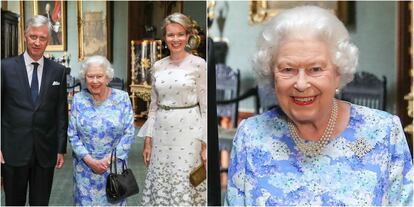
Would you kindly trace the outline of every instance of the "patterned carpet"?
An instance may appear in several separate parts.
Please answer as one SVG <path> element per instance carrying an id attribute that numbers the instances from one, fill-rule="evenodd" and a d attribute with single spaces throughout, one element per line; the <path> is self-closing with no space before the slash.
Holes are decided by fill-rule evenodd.
<path id="1" fill-rule="evenodd" d="M 63 168 L 55 171 L 53 185 L 49 205 L 54 206 L 73 206 L 73 195 L 72 160 L 71 149 L 68 144 L 68 152 L 65 156 L 65 163 Z M 136 138 L 131 150 L 129 154 L 129 168 L 131 168 L 134 174 L 140 188 L 140 193 L 129 198 L 127 204 L 131 206 L 135 206 L 140 205 L 140 201 L 142 196 L 142 190 L 146 173 L 146 169 L 143 163 L 142 154 L 143 143 L 143 139 L 139 138 Z M 3 189 L 1 191 L 1 205 L 4 206 L 5 205 Z M 138 132 L 138 128 L 135 129 L 136 133 Z"/>

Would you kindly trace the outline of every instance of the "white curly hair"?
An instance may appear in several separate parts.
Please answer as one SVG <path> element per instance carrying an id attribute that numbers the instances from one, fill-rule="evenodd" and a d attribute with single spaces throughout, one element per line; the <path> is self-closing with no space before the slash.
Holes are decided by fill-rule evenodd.
<path id="1" fill-rule="evenodd" d="M 331 11 L 315 6 L 299 6 L 282 12 L 276 16 L 265 26 L 258 39 L 258 49 L 253 58 L 254 69 L 256 73 L 259 81 L 274 85 L 274 78 L 273 73 L 274 65 L 273 60 L 282 41 L 292 39 L 318 38 L 326 43 L 330 49 L 332 61 L 336 66 L 338 72 L 341 76 L 340 87 L 341 88 L 353 80 L 358 61 L 358 48 L 350 42 L 349 33 L 343 24 Z"/>
<path id="2" fill-rule="evenodd" d="M 103 56 L 98 55 L 94 55 L 94 56 L 89 57 L 82 62 L 79 74 L 79 79 L 84 82 L 85 82 L 86 76 L 87 71 L 91 65 L 96 64 L 100 66 L 104 69 L 106 75 L 107 75 L 109 83 L 113 78 L 114 76 L 114 70 L 112 67 L 111 63 Z"/>

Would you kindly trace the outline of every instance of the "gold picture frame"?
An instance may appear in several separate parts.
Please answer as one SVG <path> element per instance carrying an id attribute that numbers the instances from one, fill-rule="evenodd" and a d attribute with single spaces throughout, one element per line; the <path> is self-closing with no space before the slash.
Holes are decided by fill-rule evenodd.
<path id="1" fill-rule="evenodd" d="M 316 5 L 325 8 L 333 10 L 338 17 L 344 24 L 348 26 L 353 24 L 354 18 L 351 16 L 352 12 L 351 10 L 354 8 L 354 2 L 342 1 L 279 1 L 257 0 L 250 0 L 250 11 L 249 18 L 250 24 L 261 24 L 266 22 L 272 17 L 276 15 L 280 12 L 286 9 L 292 8 L 296 6 L 305 5 Z"/>
<path id="2" fill-rule="evenodd" d="M 82 60 L 90 56 L 95 55 L 101 55 L 107 57 L 108 61 L 112 61 L 112 49 L 111 40 L 112 38 L 111 33 L 112 23 L 111 2 L 105 1 L 81 1 L 83 0 L 77 2 L 78 30 L 78 48 L 79 60 Z"/>
<path id="3" fill-rule="evenodd" d="M 59 1 L 43 1 L 33 0 L 33 14 L 36 15 L 40 14 L 48 18 L 52 27 L 51 36 L 49 43 L 45 51 L 65 51 L 66 49 L 67 38 L 66 21 L 66 1 L 61 0 Z"/>
<path id="4" fill-rule="evenodd" d="M 25 22 L 24 24 L 25 19 L 24 10 L 24 6 L 25 2 L 23 1 L 19 1 L 20 18 L 19 21 L 19 31 L 18 29 L 19 37 L 19 41 L 18 45 L 19 51 L 18 49 L 19 54 L 22 54 L 25 50 L 25 36 L 24 38 L 25 30 Z"/>

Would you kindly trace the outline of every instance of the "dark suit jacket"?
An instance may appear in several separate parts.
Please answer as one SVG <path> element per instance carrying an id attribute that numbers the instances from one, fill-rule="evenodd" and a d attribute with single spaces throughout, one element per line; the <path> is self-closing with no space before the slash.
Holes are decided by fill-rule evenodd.
<path id="1" fill-rule="evenodd" d="M 2 104 L 1 109 L 1 149 L 7 165 L 19 167 L 18 166 L 28 165 L 34 153 L 41 167 L 53 167 L 56 163 L 57 153 L 66 153 L 67 133 L 68 118 L 67 107 L 66 79 L 65 68 L 61 65 L 45 58 L 39 95 L 36 103 L 32 103 L 30 88 L 23 55 L 5 59 L 1 61 L 1 100 Z"/>

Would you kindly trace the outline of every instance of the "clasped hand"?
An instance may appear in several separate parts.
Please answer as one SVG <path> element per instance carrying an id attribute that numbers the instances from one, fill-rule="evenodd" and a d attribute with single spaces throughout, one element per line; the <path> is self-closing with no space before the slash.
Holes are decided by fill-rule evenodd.
<path id="1" fill-rule="evenodd" d="M 84 160 L 87 165 L 92 169 L 92 171 L 98 174 L 102 174 L 107 171 L 109 166 L 110 160 L 110 156 L 108 155 L 101 159 L 95 159 L 90 156 L 91 155 L 86 155 L 83 160 Z"/>

